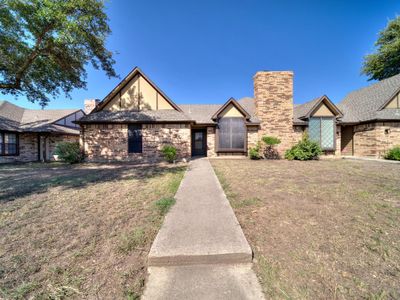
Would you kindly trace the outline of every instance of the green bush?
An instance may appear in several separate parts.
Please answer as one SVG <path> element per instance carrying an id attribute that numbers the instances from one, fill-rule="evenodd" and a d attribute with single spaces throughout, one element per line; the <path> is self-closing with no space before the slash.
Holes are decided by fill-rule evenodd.
<path id="1" fill-rule="evenodd" d="M 61 142 L 56 145 L 55 154 L 56 155 L 58 155 L 61 160 L 72 164 L 81 162 L 83 159 L 83 155 L 80 149 L 80 146 L 78 142 Z"/>
<path id="2" fill-rule="evenodd" d="M 389 160 L 393 160 L 400 161 L 400 145 L 398 146 L 396 146 L 388 151 L 385 156 L 384 158 Z"/>
<path id="3" fill-rule="evenodd" d="M 255 147 L 253 147 L 249 148 L 249 158 L 253 160 L 257 160 L 261 158 L 260 151 L 260 145 L 259 141 Z"/>
<path id="4" fill-rule="evenodd" d="M 167 162 L 172 163 L 176 160 L 177 156 L 177 151 L 176 147 L 175 147 L 171 145 L 166 145 L 162 148 L 161 152 L 163 153 L 164 157 Z"/>
<path id="5" fill-rule="evenodd" d="M 281 143 L 281 140 L 279 138 L 270 136 L 264 136 L 263 135 L 262 140 L 265 144 L 269 146 L 273 146 Z"/>
<path id="6" fill-rule="evenodd" d="M 278 152 L 274 147 L 276 145 L 280 144 L 281 142 L 281 140 L 279 138 L 271 136 L 264 136 L 263 135 L 262 140 L 266 145 L 265 149 L 264 150 L 264 157 L 267 159 L 280 159 L 280 156 Z"/>
<path id="7" fill-rule="evenodd" d="M 286 159 L 291 160 L 315 160 L 319 158 L 319 155 L 323 154 L 322 153 L 322 151 L 319 145 L 315 142 L 310 140 L 307 134 L 304 134 L 302 140 L 300 141 L 294 146 L 290 149 L 286 151 L 285 156 Z"/>

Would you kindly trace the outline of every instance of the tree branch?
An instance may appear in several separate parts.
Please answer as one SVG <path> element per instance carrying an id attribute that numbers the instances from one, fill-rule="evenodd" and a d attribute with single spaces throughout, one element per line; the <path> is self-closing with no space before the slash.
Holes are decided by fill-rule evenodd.
<path id="1" fill-rule="evenodd" d="M 16 74 L 14 82 L 4 83 L 0 83 L 0 89 L 21 89 L 21 82 L 27 71 L 34 61 L 41 53 L 41 45 L 45 36 L 52 28 L 53 24 L 48 24 L 50 25 L 46 26 L 39 36 L 37 38 L 33 50 L 27 58 L 21 67 Z"/>

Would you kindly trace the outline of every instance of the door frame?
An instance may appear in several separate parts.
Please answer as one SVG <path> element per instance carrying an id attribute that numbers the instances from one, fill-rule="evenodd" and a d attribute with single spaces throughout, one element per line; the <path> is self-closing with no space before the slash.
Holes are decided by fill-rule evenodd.
<path id="1" fill-rule="evenodd" d="M 205 128 L 192 128 L 191 131 L 191 156 L 207 156 L 207 129 Z M 202 132 L 203 134 L 203 151 L 205 151 L 201 154 L 196 154 L 194 153 L 195 149 L 194 150 L 195 137 L 195 133 L 197 132 Z"/>

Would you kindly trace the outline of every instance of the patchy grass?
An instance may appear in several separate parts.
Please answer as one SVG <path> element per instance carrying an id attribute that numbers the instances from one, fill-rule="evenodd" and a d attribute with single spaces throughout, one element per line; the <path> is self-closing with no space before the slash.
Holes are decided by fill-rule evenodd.
<path id="1" fill-rule="evenodd" d="M 164 216 L 175 203 L 176 202 L 174 198 L 164 198 L 159 200 L 158 200 L 155 204 L 160 214 L 160 215 Z"/>
<path id="2" fill-rule="evenodd" d="M 274 299 L 400 299 L 400 166 L 375 162 L 342 160 L 301 162 L 276 161 L 226 160 L 212 160 L 212 164 L 231 203 L 246 235 L 255 253 L 255 268 L 267 297 Z"/>
<path id="3" fill-rule="evenodd" d="M 0 171 L 0 299 L 62 299 L 66 298 L 85 299 L 139 299 L 145 282 L 147 253 L 162 223 L 164 213 L 173 203 L 172 199 L 181 181 L 186 167 L 181 165 L 138 166 L 126 164 L 93 164 L 71 165 L 52 163 L 41 164 L 1 165 Z M 169 203 L 163 209 L 163 214 L 157 207 L 161 199 L 169 199 Z"/>

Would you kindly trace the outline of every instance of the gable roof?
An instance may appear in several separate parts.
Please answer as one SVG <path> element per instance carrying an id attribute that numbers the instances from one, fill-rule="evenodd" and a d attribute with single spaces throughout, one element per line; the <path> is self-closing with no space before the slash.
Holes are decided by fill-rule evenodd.
<path id="1" fill-rule="evenodd" d="M 396 75 L 350 93 L 342 100 L 338 106 L 340 107 L 344 114 L 341 122 L 348 123 L 354 123 L 378 120 L 400 120 L 400 109 L 385 109 L 386 104 L 400 91 L 400 74 Z"/>
<path id="2" fill-rule="evenodd" d="M 179 105 L 182 109 L 185 114 L 198 124 L 215 124 L 215 120 L 213 118 L 216 113 L 223 107 L 219 104 L 188 104 L 186 105 Z M 250 123 L 259 124 L 259 120 L 255 115 L 255 105 L 254 98 L 246 97 L 234 102 L 240 105 L 241 109 L 245 112 L 245 114 L 249 116 L 248 122 Z"/>
<path id="3" fill-rule="evenodd" d="M 212 117 L 213 120 L 216 120 L 220 114 L 221 113 L 222 113 L 224 109 L 228 107 L 229 105 L 233 105 L 236 109 L 238 109 L 241 114 L 247 119 L 245 120 L 249 120 L 251 117 L 247 111 L 232 97 L 228 100 L 228 101 L 217 110 Z"/>
<path id="4" fill-rule="evenodd" d="M 293 118 L 294 125 L 307 125 L 307 119 L 311 117 L 320 106 L 321 103 L 325 104 L 332 113 L 338 118 L 342 117 L 344 115 L 339 108 L 325 95 L 313 99 L 309 101 L 302 104 L 294 105 Z"/>
<path id="5" fill-rule="evenodd" d="M 143 77 L 157 92 L 163 96 L 172 107 L 178 111 L 182 111 L 179 106 L 174 103 L 154 82 L 150 80 L 139 67 L 135 67 L 124 79 L 122 79 L 120 83 L 101 101 L 96 107 L 94 111 L 95 112 L 99 111 L 104 108 L 105 105 L 114 98 L 114 96 L 118 94 L 136 75 L 139 75 Z"/>
<path id="6" fill-rule="evenodd" d="M 82 110 L 72 109 L 48 110 L 35 110 L 22 108 L 7 101 L 0 101 L 0 130 L 24 132 L 53 132 L 73 134 L 79 134 L 79 130 L 55 124 L 54 123 L 68 116 Z"/>

